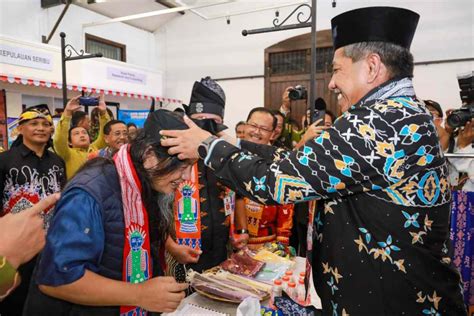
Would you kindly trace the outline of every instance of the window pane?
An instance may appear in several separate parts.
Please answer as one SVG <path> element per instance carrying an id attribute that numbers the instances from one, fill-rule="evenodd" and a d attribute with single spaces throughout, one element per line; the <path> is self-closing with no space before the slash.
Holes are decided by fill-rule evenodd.
<path id="1" fill-rule="evenodd" d="M 273 75 L 294 74 L 303 73 L 307 73 L 309 70 L 307 63 L 306 56 L 309 50 L 305 49 L 306 50 L 301 50 L 288 52 L 274 53 L 270 54 L 270 74 Z"/>
<path id="2" fill-rule="evenodd" d="M 309 73 L 311 68 L 310 59 L 311 50 L 309 49 L 295 51 L 274 53 L 270 53 L 270 75 L 285 75 Z M 333 47 L 325 47 L 323 48 L 317 48 L 316 53 L 316 72 L 321 73 L 330 72 L 331 70 L 333 54 Z"/>
<path id="3" fill-rule="evenodd" d="M 122 61 L 122 48 L 117 46 L 111 45 L 98 41 L 91 39 L 87 39 L 86 42 L 87 52 L 92 54 L 97 53 L 102 53 L 104 57 L 117 60 Z"/>

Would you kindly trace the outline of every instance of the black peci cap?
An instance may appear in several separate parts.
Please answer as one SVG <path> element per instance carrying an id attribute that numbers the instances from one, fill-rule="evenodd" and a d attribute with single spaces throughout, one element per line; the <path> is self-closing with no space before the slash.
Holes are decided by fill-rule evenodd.
<path id="1" fill-rule="evenodd" d="M 345 12 L 335 17 L 331 21 L 334 50 L 344 46 L 356 43 L 365 42 L 386 42 L 398 45 L 409 50 L 419 19 L 419 14 L 407 9 L 392 7 L 366 7 Z"/>
<path id="2" fill-rule="evenodd" d="M 163 109 L 159 109 L 149 114 L 144 124 L 144 131 L 147 138 L 152 138 L 156 140 L 160 140 L 164 137 L 160 133 L 161 130 L 184 130 L 189 128 L 184 121 L 182 113 L 174 112 Z"/>

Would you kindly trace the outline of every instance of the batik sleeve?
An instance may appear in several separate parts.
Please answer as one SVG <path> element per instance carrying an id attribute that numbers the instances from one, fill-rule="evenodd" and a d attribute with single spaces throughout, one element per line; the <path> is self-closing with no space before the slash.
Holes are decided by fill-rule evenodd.
<path id="1" fill-rule="evenodd" d="M 401 166 L 393 165 L 401 162 L 397 159 L 404 156 L 403 150 L 397 151 L 395 146 L 397 133 L 396 128 L 391 123 L 388 117 L 381 118 L 377 111 L 362 107 L 347 112 L 335 122 L 334 126 L 324 132 L 318 137 L 309 141 L 297 151 L 287 152 L 282 160 L 274 161 L 246 153 L 224 141 L 216 143 L 206 158 L 207 165 L 214 170 L 220 181 L 240 194 L 253 199 L 263 204 L 287 204 L 321 198 L 328 198 L 335 195 L 344 196 L 359 192 L 379 189 L 397 181 L 397 174 L 391 175 Z M 386 141 L 392 139 L 392 144 Z"/>

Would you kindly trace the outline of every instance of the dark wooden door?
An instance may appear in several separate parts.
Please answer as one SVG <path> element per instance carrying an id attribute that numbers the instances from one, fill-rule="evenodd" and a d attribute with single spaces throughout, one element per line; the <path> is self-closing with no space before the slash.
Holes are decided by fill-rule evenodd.
<path id="1" fill-rule="evenodd" d="M 265 51 L 265 107 L 272 109 L 280 109 L 282 95 L 287 86 L 304 85 L 309 91 L 310 78 L 311 56 L 311 34 L 307 33 L 294 37 L 288 39 L 269 47 Z M 322 97 L 326 102 L 330 110 L 337 115 L 338 112 L 336 106 L 337 102 L 336 97 L 327 87 L 331 77 L 331 66 L 333 54 L 332 40 L 330 30 L 317 31 L 317 50 L 316 55 L 317 69 L 315 85 L 316 85 L 316 97 Z M 301 100 L 299 101 L 292 101 L 291 105 L 292 113 L 291 118 L 299 123 L 301 118 L 305 114 L 307 107 L 307 100 Z"/>

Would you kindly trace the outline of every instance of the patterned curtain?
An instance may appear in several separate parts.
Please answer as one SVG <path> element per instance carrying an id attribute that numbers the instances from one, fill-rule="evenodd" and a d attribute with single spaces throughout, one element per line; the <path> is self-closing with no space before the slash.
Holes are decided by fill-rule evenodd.
<path id="1" fill-rule="evenodd" d="M 460 272 L 463 281 L 464 289 L 464 297 L 466 305 L 474 305 L 474 251 L 473 253 L 474 247 L 474 192 L 459 191 L 452 191 L 451 224 L 451 232 L 450 237 L 453 247 L 453 262 Z"/>

